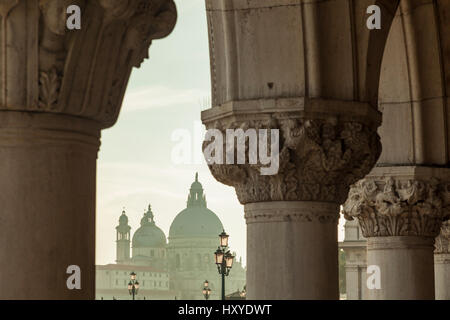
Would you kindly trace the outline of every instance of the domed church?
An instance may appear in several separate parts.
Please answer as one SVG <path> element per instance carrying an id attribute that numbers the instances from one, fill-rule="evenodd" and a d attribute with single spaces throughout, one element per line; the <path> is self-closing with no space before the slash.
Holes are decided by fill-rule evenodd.
<path id="1" fill-rule="evenodd" d="M 214 260 L 214 253 L 219 244 L 219 235 L 225 228 L 216 214 L 208 208 L 203 188 L 196 173 L 195 179 L 190 188 L 186 208 L 179 212 L 170 226 L 168 242 L 164 233 L 155 223 L 155 217 L 149 204 L 141 220 L 140 227 L 135 231 L 130 244 L 130 234 L 131 228 L 128 224 L 128 218 L 124 210 L 119 218 L 119 224 L 116 228 L 116 263 L 104 266 L 97 266 L 97 298 L 127 298 L 126 277 L 131 271 L 136 272 L 141 285 L 140 297 L 146 294 L 146 299 L 183 299 L 198 300 L 203 299 L 202 290 L 204 281 L 208 279 L 211 290 L 211 299 L 220 299 L 221 285 L 221 279 Z M 245 270 L 242 265 L 242 261 L 236 257 L 230 274 L 226 280 L 226 294 L 242 290 L 245 285 Z M 119 282 L 113 275 L 120 276 Z M 158 286 L 162 280 L 162 286 Z"/>
<path id="2" fill-rule="evenodd" d="M 179 213 L 173 221 L 170 228 L 169 235 L 169 239 L 173 241 L 177 239 L 182 239 L 182 241 L 198 238 L 209 238 L 212 236 L 217 239 L 217 235 L 223 231 L 223 226 L 216 214 L 207 208 L 206 199 L 205 195 L 203 193 L 203 188 L 198 179 L 198 174 L 196 174 L 195 180 L 191 185 L 190 191 L 187 202 L 187 207 Z"/>

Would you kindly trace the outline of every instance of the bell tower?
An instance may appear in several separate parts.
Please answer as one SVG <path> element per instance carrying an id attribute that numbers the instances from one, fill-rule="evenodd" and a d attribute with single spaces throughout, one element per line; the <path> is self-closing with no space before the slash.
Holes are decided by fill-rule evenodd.
<path id="1" fill-rule="evenodd" d="M 119 219 L 119 224 L 116 228 L 116 261 L 118 264 L 123 263 L 130 259 L 130 232 L 131 228 L 128 224 L 128 218 L 125 213 L 124 209 Z"/>

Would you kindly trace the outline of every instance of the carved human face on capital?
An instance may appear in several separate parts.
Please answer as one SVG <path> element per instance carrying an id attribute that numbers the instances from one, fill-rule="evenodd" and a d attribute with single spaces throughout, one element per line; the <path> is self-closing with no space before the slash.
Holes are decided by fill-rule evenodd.
<path id="1" fill-rule="evenodd" d="M 131 25 L 128 31 L 127 35 L 126 44 L 129 49 L 135 51 L 139 51 L 142 47 L 147 41 L 149 36 L 149 25 L 147 20 L 145 16 L 141 16 L 135 19 L 136 22 Z"/>
<path id="2" fill-rule="evenodd" d="M 75 2 L 72 0 L 40 0 L 40 5 L 43 15 L 44 20 L 47 27 L 54 33 L 60 35 L 64 35 L 66 30 L 66 26 L 67 12 L 66 14 L 67 7 Z"/>
<path id="3" fill-rule="evenodd" d="M 127 30 L 124 45 L 127 51 L 127 55 L 131 52 L 131 62 L 134 67 L 139 67 L 144 59 L 148 58 L 148 48 L 151 42 L 148 36 L 148 27 L 149 29 L 148 21 L 143 17 L 134 18 L 132 23 Z"/>

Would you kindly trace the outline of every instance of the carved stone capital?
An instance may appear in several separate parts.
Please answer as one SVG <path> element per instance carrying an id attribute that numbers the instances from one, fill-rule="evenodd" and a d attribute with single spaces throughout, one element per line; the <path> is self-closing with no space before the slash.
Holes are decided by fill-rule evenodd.
<path id="1" fill-rule="evenodd" d="M 385 177 L 369 177 L 359 181 L 352 186 L 347 200 L 343 208 L 345 218 L 350 220 L 358 218 L 364 237 L 371 237 L 406 236 L 436 237 L 439 233 L 442 222 L 449 218 L 449 192 L 448 185 L 431 176 L 427 179 L 415 179 L 405 176 L 401 177 L 387 176 Z"/>
<path id="2" fill-rule="evenodd" d="M 441 231 L 438 237 L 436 238 L 435 243 L 435 253 L 438 254 L 450 254 L 450 219 L 442 224 Z"/>
<path id="3" fill-rule="evenodd" d="M 222 183 L 235 187 L 239 201 L 243 204 L 268 201 L 311 201 L 343 203 L 347 196 L 349 186 L 367 174 L 375 164 L 380 154 L 381 148 L 376 129 L 377 125 L 363 117 L 351 116 L 351 111 L 345 116 L 327 113 L 323 114 L 305 113 L 302 105 L 298 111 L 291 110 L 299 106 L 293 106 L 290 111 L 248 112 L 227 111 L 227 106 L 222 106 L 221 116 L 215 113 L 219 107 L 213 108 L 202 116 L 207 129 L 218 129 L 225 138 L 227 129 L 256 129 L 256 133 L 261 129 L 279 129 L 279 169 L 276 175 L 262 175 L 260 169 L 269 165 L 255 164 L 226 164 L 224 151 L 223 164 L 212 163 L 208 165 L 214 177 Z M 249 160 L 249 141 L 246 141 L 246 159 Z M 210 141 L 205 141 L 203 145 L 204 149 L 209 145 Z M 230 147 L 225 144 L 226 140 L 224 137 L 224 150 Z"/>
<path id="4" fill-rule="evenodd" d="M 97 0 L 93 1 L 81 0 L 24 0 L 22 1 L 3 1 L 0 7 L 1 24 L 0 55 L 0 76 L 3 80 L 0 84 L 0 110 L 26 111 L 56 113 L 85 118 L 99 122 L 103 128 L 112 126 L 117 119 L 132 67 L 139 67 L 143 60 L 148 57 L 148 49 L 154 39 L 162 38 L 171 32 L 175 24 L 177 16 L 173 0 Z M 78 5 L 81 9 L 81 29 L 68 30 L 66 25 L 67 9 L 71 5 Z"/>

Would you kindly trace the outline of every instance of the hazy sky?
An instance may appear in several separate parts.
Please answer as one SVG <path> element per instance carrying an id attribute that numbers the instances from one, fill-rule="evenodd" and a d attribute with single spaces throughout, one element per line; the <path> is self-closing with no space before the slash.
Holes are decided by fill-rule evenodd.
<path id="1" fill-rule="evenodd" d="M 113 263 L 115 259 L 115 229 L 123 207 L 125 207 L 133 233 L 138 227 L 145 209 L 151 204 L 157 225 L 168 235 L 170 224 L 178 213 L 185 208 L 189 187 L 194 180 L 195 172 L 199 171 L 199 180 L 204 187 L 208 207 L 218 215 L 230 237 L 230 247 L 245 259 L 246 241 L 246 230 L 243 207 L 238 201 L 234 189 L 218 182 L 212 177 L 206 164 L 188 165 L 173 163 L 171 154 L 175 146 L 179 145 L 180 141 L 173 141 L 172 135 L 182 129 L 187 130 L 192 134 L 191 147 L 194 157 L 201 158 L 201 149 L 202 137 L 196 137 L 195 128 L 199 126 L 200 111 L 205 109 L 210 96 L 210 81 L 208 39 L 204 0 L 175 0 L 178 11 L 178 20 L 174 32 L 167 38 L 153 42 L 149 52 L 151 58 L 143 63 L 140 69 L 133 69 L 119 119 L 115 126 L 102 132 L 102 143 L 99 155 L 97 179 L 97 264 Z M 339 229 L 342 239 L 342 220 Z"/>

